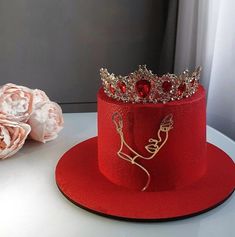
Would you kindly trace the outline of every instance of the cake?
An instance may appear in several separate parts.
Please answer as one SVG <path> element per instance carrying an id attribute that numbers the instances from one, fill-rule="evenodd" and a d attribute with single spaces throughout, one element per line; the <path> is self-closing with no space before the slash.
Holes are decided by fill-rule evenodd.
<path id="1" fill-rule="evenodd" d="M 107 69 L 101 69 L 101 77 L 103 81 L 103 86 L 98 93 L 98 161 L 100 170 L 104 176 L 114 183 L 131 189 L 149 191 L 163 191 L 181 188 L 194 182 L 204 174 L 206 169 L 206 113 L 205 92 L 202 86 L 198 84 L 200 68 L 190 75 L 183 72 L 184 78 L 171 74 L 165 75 L 160 78 L 148 71 L 146 66 L 140 66 L 138 71 L 133 73 L 133 79 L 128 84 L 125 77 L 115 77 L 114 74 L 109 74 Z M 117 119 L 122 120 L 123 124 L 122 131 L 126 146 L 122 148 L 124 156 L 117 154 L 121 144 L 120 134 L 117 133 L 112 116 L 116 113 Z M 159 126 L 164 118 L 171 114 L 171 131 L 167 131 L 168 139 L 162 148 L 157 150 L 166 137 L 166 131 L 162 131 L 158 134 Z M 183 88 L 183 84 L 185 88 L 185 94 L 188 93 L 186 89 L 195 92 L 188 95 L 188 98 L 180 97 L 173 101 L 162 103 L 162 98 L 175 98 L 174 95 L 179 87 Z M 136 86 L 141 83 L 149 86 L 152 81 L 155 86 L 160 80 L 160 82 L 155 92 L 151 94 L 151 88 L 144 94 L 138 93 Z M 170 88 L 159 96 L 161 101 L 150 101 L 149 97 L 156 98 L 155 94 L 159 95 L 166 82 L 171 83 Z M 128 94 L 125 98 L 132 98 L 132 101 L 121 101 L 123 94 Z M 148 147 L 153 149 L 159 139 L 162 139 L 152 154 Z M 136 155 L 135 153 L 139 154 L 134 163 L 130 159 Z M 145 103 L 141 103 L 140 99 L 145 100 Z M 126 155 L 129 154 L 129 158 L 125 160 Z M 175 84 L 175 91 L 171 91 Z M 122 90 L 124 85 L 127 88 Z"/>
<path id="2" fill-rule="evenodd" d="M 199 84 L 200 68 L 191 73 L 185 71 L 178 76 L 169 73 L 160 77 L 150 71 L 144 66 L 140 66 L 138 70 L 124 77 L 108 73 L 107 69 L 101 69 L 101 77 L 103 85 L 98 92 L 97 98 L 98 106 L 98 137 L 94 137 L 76 145 L 63 155 L 56 168 L 56 179 L 58 187 L 65 196 L 74 203 L 92 212 L 117 218 L 132 220 L 164 221 L 188 217 L 210 210 L 225 201 L 232 193 L 235 187 L 235 165 L 229 156 L 217 147 L 207 142 L 206 137 L 206 94 L 203 86 Z"/>

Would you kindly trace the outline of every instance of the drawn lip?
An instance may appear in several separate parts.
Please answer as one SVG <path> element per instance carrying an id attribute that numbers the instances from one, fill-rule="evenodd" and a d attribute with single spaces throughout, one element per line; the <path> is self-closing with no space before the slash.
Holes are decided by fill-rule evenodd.
<path id="1" fill-rule="evenodd" d="M 151 144 L 149 145 L 148 145 L 145 147 L 147 150 L 148 151 L 151 153 L 154 153 L 155 152 L 157 148 L 153 146 L 155 145 Z"/>

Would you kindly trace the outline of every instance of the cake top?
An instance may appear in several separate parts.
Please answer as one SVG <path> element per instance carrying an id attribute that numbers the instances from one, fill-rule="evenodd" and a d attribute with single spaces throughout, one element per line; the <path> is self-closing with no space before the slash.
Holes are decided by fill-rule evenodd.
<path id="1" fill-rule="evenodd" d="M 116 100 L 124 102 L 141 103 L 165 103 L 170 101 L 179 100 L 189 97 L 196 93 L 198 89 L 201 67 L 196 68 L 191 74 L 186 70 L 178 76 L 174 74 L 167 73 L 160 77 L 156 74 L 153 74 L 152 71 L 147 69 L 146 65 L 140 65 L 138 70 L 126 76 L 115 76 L 114 73 L 110 74 L 107 69 L 100 68 L 100 74 L 103 85 L 104 91 L 108 96 Z"/>

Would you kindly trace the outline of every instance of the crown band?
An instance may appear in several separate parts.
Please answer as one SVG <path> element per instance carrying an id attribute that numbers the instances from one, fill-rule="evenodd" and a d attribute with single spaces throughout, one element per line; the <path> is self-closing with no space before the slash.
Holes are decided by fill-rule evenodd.
<path id="1" fill-rule="evenodd" d="M 116 100 L 125 102 L 140 103 L 165 103 L 171 101 L 178 100 L 192 96 L 198 89 L 201 67 L 199 67 L 190 75 L 188 69 L 178 76 L 171 74 L 167 73 L 160 77 L 159 77 L 151 71 L 146 68 L 146 65 L 140 65 L 138 70 L 126 76 L 115 76 L 114 73 L 110 74 L 107 69 L 100 68 L 100 74 L 103 85 L 104 91 L 108 96 Z"/>

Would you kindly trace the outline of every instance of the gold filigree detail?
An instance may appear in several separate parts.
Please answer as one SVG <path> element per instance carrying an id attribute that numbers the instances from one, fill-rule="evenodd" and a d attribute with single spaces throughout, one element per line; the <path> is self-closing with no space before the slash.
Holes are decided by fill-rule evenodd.
<path id="1" fill-rule="evenodd" d="M 129 162 L 134 165 L 135 165 L 145 172 L 147 176 L 147 181 L 145 185 L 142 189 L 141 191 L 145 191 L 148 187 L 150 183 L 151 179 L 151 176 L 148 170 L 143 166 L 136 161 L 138 159 L 143 159 L 148 160 L 153 159 L 160 150 L 166 143 L 168 139 L 168 135 L 169 131 L 173 128 L 173 116 L 174 115 L 170 114 L 163 118 L 157 133 L 157 137 L 155 138 L 151 138 L 148 140 L 149 144 L 145 146 L 145 149 L 152 155 L 148 156 L 144 156 L 135 151 L 134 149 L 129 146 L 125 140 L 123 132 L 123 120 L 121 115 L 117 112 L 115 112 L 112 116 L 112 120 L 115 125 L 117 133 L 119 134 L 121 143 L 120 144 L 120 148 L 117 153 L 117 154 L 120 158 Z M 125 146 L 132 154 L 132 156 L 125 153 L 125 152 L 122 151 Z"/>

